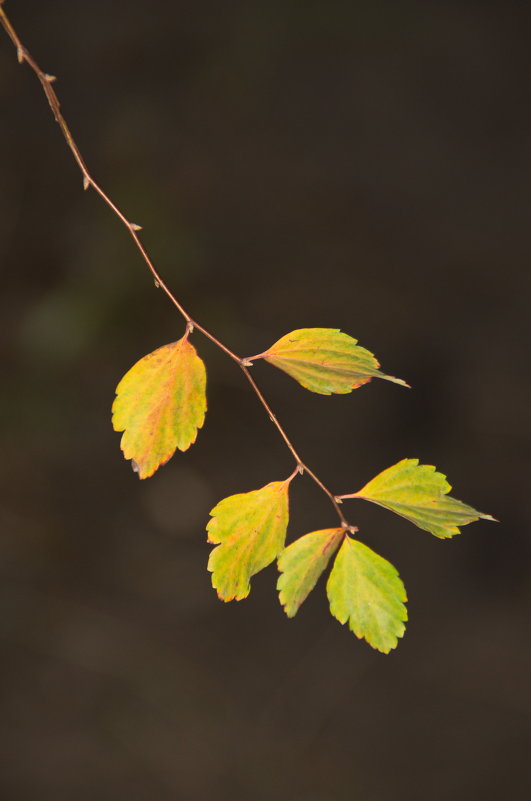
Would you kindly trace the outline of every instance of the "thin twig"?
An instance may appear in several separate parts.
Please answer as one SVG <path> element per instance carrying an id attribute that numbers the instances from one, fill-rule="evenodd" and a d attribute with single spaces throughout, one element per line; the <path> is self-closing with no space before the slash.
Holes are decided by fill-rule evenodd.
<path id="1" fill-rule="evenodd" d="M 52 84 L 57 78 L 43 71 L 21 41 L 3 9 L 4 0 L 0 0 L 0 22 L 16 49 L 19 63 L 27 63 L 36 75 L 41 84 L 56 121 L 71 152 L 83 176 L 83 186 L 85 190 L 92 188 L 125 226 L 134 242 L 143 260 L 153 276 L 156 286 L 161 288 L 186 322 L 188 334 L 194 329 L 199 331 L 230 358 L 239 365 L 270 419 L 277 429 L 296 462 L 298 472 L 307 474 L 327 496 L 339 517 L 342 527 L 352 532 L 358 530 L 349 524 L 342 512 L 334 495 L 319 478 L 302 460 L 282 426 L 249 371 L 249 361 L 238 356 L 206 328 L 194 320 L 173 294 L 159 273 L 141 241 L 138 233 L 142 227 L 130 221 L 92 176 L 63 116 L 58 97 Z"/>

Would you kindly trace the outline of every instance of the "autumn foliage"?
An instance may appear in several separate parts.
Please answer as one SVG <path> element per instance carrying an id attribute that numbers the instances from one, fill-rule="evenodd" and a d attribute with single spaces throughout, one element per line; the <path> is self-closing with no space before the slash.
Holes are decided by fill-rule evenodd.
<path id="1" fill-rule="evenodd" d="M 207 527 L 208 541 L 214 545 L 208 564 L 214 588 L 222 601 L 241 600 L 250 594 L 252 576 L 277 560 L 280 573 L 278 581 L 279 599 L 288 617 L 293 617 L 333 559 L 326 587 L 331 614 L 376 649 L 387 654 L 403 635 L 407 618 L 405 587 L 393 565 L 357 539 L 357 528 L 348 525 L 307 533 L 285 547 L 289 516 L 289 488 L 299 469 L 284 481 L 273 481 L 262 488 L 229 496 L 216 504 Z M 113 424 L 116 431 L 123 431 L 121 448 L 140 478 L 149 477 L 179 449 L 184 451 L 194 442 L 204 420 L 206 408 L 206 371 L 203 363 L 188 340 L 189 330 L 180 341 L 164 346 L 138 361 L 119 383 L 113 407 Z M 351 337 L 335 329 L 306 328 L 285 335 L 263 353 L 246 361 L 248 366 L 261 357 L 288 374 L 306 389 L 320 394 L 347 393 L 379 377 L 406 386 L 405 382 L 380 372 L 377 359 Z M 357 492 L 336 496 L 336 503 L 349 499 L 367 500 L 394 512 L 437 537 L 448 538 L 460 533 L 459 527 L 481 518 L 494 519 L 447 495 L 451 488 L 444 476 L 429 465 L 419 465 L 418 459 L 405 459 L 382 471 Z"/>

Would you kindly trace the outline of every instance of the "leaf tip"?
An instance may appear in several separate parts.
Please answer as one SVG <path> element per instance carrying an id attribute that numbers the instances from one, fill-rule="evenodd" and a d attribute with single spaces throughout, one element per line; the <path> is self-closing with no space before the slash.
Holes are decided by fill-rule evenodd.
<path id="1" fill-rule="evenodd" d="M 294 609 L 287 604 L 283 604 L 283 609 L 286 615 L 289 619 L 293 619 L 298 611 L 299 607 L 298 607 Z"/>
<path id="2" fill-rule="evenodd" d="M 406 381 L 396 377 L 388 375 L 385 375 L 384 378 L 389 381 L 403 387 L 411 389 L 411 385 L 406 382 Z"/>
<path id="3" fill-rule="evenodd" d="M 222 586 L 217 586 L 214 582 L 214 577 L 213 575 L 212 585 L 216 592 L 218 599 L 225 603 L 229 603 L 233 601 L 239 601 L 243 600 L 249 596 L 251 587 L 249 583 L 246 588 L 237 590 L 236 588 L 229 591 L 224 591 Z"/>

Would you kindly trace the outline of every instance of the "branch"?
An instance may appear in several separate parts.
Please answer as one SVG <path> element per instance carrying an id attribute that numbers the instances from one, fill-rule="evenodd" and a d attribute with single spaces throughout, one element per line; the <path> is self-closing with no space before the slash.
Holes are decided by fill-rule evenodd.
<path id="1" fill-rule="evenodd" d="M 355 533 L 357 529 L 349 524 L 342 512 L 336 497 L 301 458 L 249 371 L 249 361 L 238 356 L 206 328 L 193 319 L 172 292 L 160 275 L 139 237 L 141 226 L 129 220 L 92 176 L 63 116 L 58 97 L 53 86 L 56 77 L 43 71 L 21 41 L 3 9 L 4 0 L 0 0 L 0 22 L 16 49 L 19 64 L 26 62 L 33 71 L 40 82 L 56 121 L 71 152 L 82 174 L 84 190 L 92 188 L 122 223 L 129 233 L 145 264 L 152 274 L 156 286 L 160 287 L 186 322 L 188 332 L 196 329 L 212 342 L 240 367 L 261 404 L 279 433 L 296 462 L 298 472 L 305 472 L 325 494 L 333 505 L 343 528 Z"/>

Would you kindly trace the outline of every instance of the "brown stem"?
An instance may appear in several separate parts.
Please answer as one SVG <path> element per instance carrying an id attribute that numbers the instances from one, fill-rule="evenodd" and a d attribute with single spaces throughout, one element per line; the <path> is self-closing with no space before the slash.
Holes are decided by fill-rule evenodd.
<path id="1" fill-rule="evenodd" d="M 159 274 L 138 235 L 142 227 L 129 220 L 91 175 L 61 111 L 58 97 L 52 85 L 56 78 L 43 71 L 22 43 L 3 9 L 4 0 L 0 0 L 0 22 L 16 49 L 19 63 L 26 62 L 36 75 L 41 84 L 56 121 L 71 152 L 82 173 L 84 190 L 92 187 L 123 224 L 133 240 L 143 260 L 153 276 L 156 286 L 160 287 L 187 323 L 187 334 L 195 328 L 199 331 L 230 358 L 239 365 L 268 415 L 280 434 L 295 460 L 298 472 L 306 472 L 327 496 L 338 514 L 342 527 L 351 531 L 357 530 L 345 518 L 334 495 L 308 466 L 304 463 L 248 370 L 249 361 L 238 356 L 207 329 L 193 319 L 177 299 Z"/>
<path id="2" fill-rule="evenodd" d="M 352 528 L 344 516 L 334 495 L 323 483 L 318 477 L 303 461 L 296 450 L 279 421 L 266 400 L 262 392 L 256 383 L 244 361 L 239 363 L 242 370 L 272 422 L 276 427 L 284 441 L 297 463 L 299 470 L 307 473 L 329 498 L 337 513 L 344 528 Z"/>

